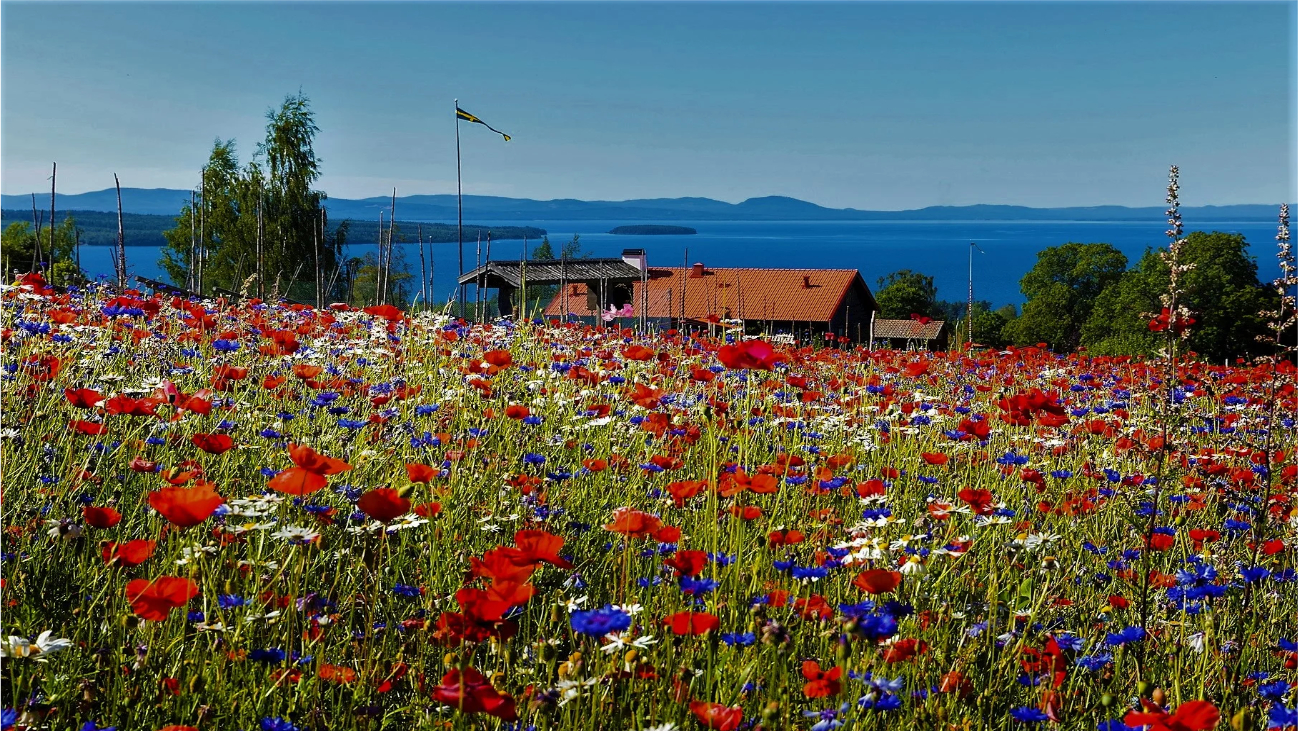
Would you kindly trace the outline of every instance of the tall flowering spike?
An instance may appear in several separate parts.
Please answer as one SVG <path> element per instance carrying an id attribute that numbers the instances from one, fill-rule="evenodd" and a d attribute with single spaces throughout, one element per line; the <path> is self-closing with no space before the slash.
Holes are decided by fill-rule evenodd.
<path id="1" fill-rule="evenodd" d="M 1285 333 L 1293 328 L 1296 322 L 1297 302 L 1295 288 L 1297 284 L 1297 266 L 1295 253 L 1291 246 L 1289 205 L 1281 204 L 1279 212 L 1278 232 L 1276 238 L 1278 250 L 1277 256 L 1281 275 L 1272 281 L 1273 288 L 1280 298 L 1276 310 L 1261 313 L 1268 320 L 1273 336 L 1259 335 L 1260 340 L 1271 340 L 1279 344 L 1283 343 Z"/>
<path id="2" fill-rule="evenodd" d="M 1166 196 L 1168 228 L 1166 234 L 1170 240 L 1169 248 L 1159 254 L 1169 269 L 1169 288 L 1161 297 L 1162 306 L 1167 310 L 1166 317 L 1170 322 L 1191 322 L 1189 311 L 1179 303 L 1180 279 L 1182 274 L 1192 269 L 1192 265 L 1181 263 L 1181 251 L 1186 241 L 1183 237 L 1183 225 L 1180 212 L 1179 189 L 1179 168 L 1171 164 Z M 1176 334 L 1186 337 L 1187 331 L 1185 327 L 1175 330 Z"/>

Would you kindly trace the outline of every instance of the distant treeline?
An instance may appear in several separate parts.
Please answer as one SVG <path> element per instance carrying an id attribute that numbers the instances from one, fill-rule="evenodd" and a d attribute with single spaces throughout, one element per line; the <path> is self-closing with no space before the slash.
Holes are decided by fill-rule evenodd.
<path id="1" fill-rule="evenodd" d="M 177 226 L 177 216 L 141 214 L 123 214 L 123 225 L 126 245 L 161 247 L 168 244 L 162 233 Z M 117 214 L 94 211 L 56 211 L 56 221 L 61 222 L 70 215 L 81 232 L 82 245 L 101 246 L 115 245 L 117 237 Z M 451 243 L 457 241 L 457 230 L 455 225 L 439 223 L 422 223 L 399 221 L 396 226 L 395 240 L 399 243 L 417 241 L 417 230 L 422 229 L 425 241 L 435 243 Z M 473 242 L 481 235 L 485 240 L 489 232 L 494 240 L 500 240 L 529 238 L 539 240 L 547 233 L 544 229 L 534 227 L 465 225 L 463 229 L 464 241 Z M 350 220 L 348 237 L 349 242 L 355 244 L 375 243 L 378 239 L 378 221 Z M 2 210 L 0 214 L 0 229 L 16 222 L 32 224 L 32 212 L 21 210 Z M 48 226 L 48 210 L 37 212 L 42 216 L 42 227 Z"/>

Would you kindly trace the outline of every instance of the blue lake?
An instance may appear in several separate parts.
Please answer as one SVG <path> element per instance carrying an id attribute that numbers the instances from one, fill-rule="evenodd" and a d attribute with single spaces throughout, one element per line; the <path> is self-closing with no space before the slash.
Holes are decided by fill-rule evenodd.
<path id="1" fill-rule="evenodd" d="M 1147 248 L 1166 244 L 1164 220 L 1145 222 L 1084 222 L 1056 221 L 994 222 L 902 221 L 826 222 L 671 222 L 697 229 L 697 235 L 613 235 L 605 233 L 616 226 L 649 222 L 627 221 L 510 221 L 501 225 L 532 225 L 547 230 L 554 250 L 578 233 L 583 249 L 595 256 L 617 256 L 625 248 L 645 248 L 651 266 L 674 266 L 700 261 L 709 267 L 857 268 L 873 290 L 879 277 L 899 269 L 910 269 L 934 276 L 941 300 L 965 301 L 967 288 L 969 242 L 975 242 L 985 252 L 973 254 L 974 295 L 995 305 L 1023 303 L 1018 281 L 1033 265 L 1040 249 L 1068 242 L 1106 242 L 1116 246 L 1134 264 Z M 1260 278 L 1267 281 L 1276 276 L 1275 222 L 1186 221 L 1185 229 L 1243 233 L 1260 265 Z M 455 244 L 434 244 L 433 249 L 434 300 L 444 301 L 453 294 L 458 267 Z M 159 251 L 153 247 L 127 247 L 128 269 L 133 274 L 165 280 L 158 265 Z M 81 254 L 83 266 L 90 275 L 112 275 L 111 247 L 84 247 Z M 494 241 L 492 258 L 519 258 L 523 241 Z M 418 274 L 420 263 L 416 245 L 399 246 L 409 268 Z M 468 241 L 464 252 L 467 271 L 474 267 L 476 242 Z M 348 246 L 355 257 L 375 250 L 374 244 Z M 530 251 L 540 242 L 529 240 Z"/>

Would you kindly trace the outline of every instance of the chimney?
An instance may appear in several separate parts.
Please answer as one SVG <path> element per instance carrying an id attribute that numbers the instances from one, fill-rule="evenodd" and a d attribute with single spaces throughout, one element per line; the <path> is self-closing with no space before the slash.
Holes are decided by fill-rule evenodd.
<path id="1" fill-rule="evenodd" d="M 698 262 L 693 265 L 690 275 L 689 274 L 690 278 L 703 278 L 705 270 L 703 264 Z"/>
<path id="2" fill-rule="evenodd" d="M 803 288 L 807 289 L 812 287 L 810 280 L 810 275 L 803 275 Z"/>
<path id="3" fill-rule="evenodd" d="M 647 257 L 644 249 L 624 249 L 621 257 L 624 262 L 632 266 L 636 267 L 642 272 L 647 271 Z"/>

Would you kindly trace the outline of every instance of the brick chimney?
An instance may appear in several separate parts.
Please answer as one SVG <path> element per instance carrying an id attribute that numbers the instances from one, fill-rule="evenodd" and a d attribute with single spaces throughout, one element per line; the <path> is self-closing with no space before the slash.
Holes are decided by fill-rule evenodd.
<path id="1" fill-rule="evenodd" d="M 698 262 L 693 265 L 690 275 L 689 274 L 690 278 L 703 278 L 705 270 L 703 264 Z"/>
<path id="2" fill-rule="evenodd" d="M 807 289 L 812 287 L 810 280 L 810 275 L 803 275 L 803 288 Z"/>

